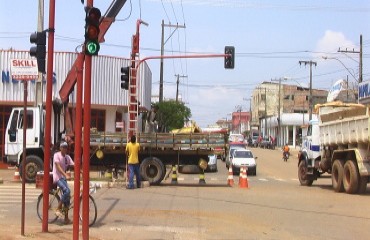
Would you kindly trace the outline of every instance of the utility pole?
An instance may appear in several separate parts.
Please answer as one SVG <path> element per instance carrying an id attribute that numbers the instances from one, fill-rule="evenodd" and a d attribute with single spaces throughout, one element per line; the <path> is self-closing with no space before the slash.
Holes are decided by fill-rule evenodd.
<path id="1" fill-rule="evenodd" d="M 168 24 L 164 24 L 164 20 L 162 20 L 162 25 L 161 23 L 162 28 L 161 41 L 161 57 L 163 57 L 164 53 L 164 46 L 174 33 L 178 28 L 185 28 L 185 25 L 181 25 L 175 24 L 177 25 Z M 162 102 L 163 100 L 163 58 L 161 58 L 160 61 L 160 75 L 159 94 L 159 102 Z M 175 27 L 175 28 L 171 33 L 169 37 L 168 37 L 166 41 L 164 39 L 164 27 Z"/>
<path id="2" fill-rule="evenodd" d="M 36 106 L 44 104 L 43 103 L 43 73 L 39 72 L 38 77 L 38 78 L 35 82 L 35 101 L 34 105 Z M 39 0 L 38 3 L 38 21 L 37 32 L 42 32 L 44 27 L 44 0 Z"/>
<path id="3" fill-rule="evenodd" d="M 265 117 L 265 132 L 264 136 L 266 137 L 267 133 L 267 90 L 268 89 L 264 88 L 265 92 L 265 115 L 264 113 Z"/>
<path id="4" fill-rule="evenodd" d="M 313 108 L 312 103 L 313 102 L 312 99 L 312 65 L 318 66 L 317 65 L 317 63 L 312 61 L 299 61 L 300 66 L 301 64 L 308 65 L 309 63 L 310 67 L 310 79 L 309 96 L 309 120 L 312 120 L 312 112 Z"/>
<path id="5" fill-rule="evenodd" d="M 177 76 L 177 80 L 176 84 L 177 82 L 176 95 L 176 102 L 178 102 L 178 97 L 179 93 L 178 95 L 179 91 L 178 89 L 179 87 L 179 81 L 180 77 L 183 78 L 187 78 L 187 76 L 186 75 L 182 75 L 180 76 L 179 74 L 175 74 L 176 78 Z"/>
<path id="6" fill-rule="evenodd" d="M 281 144 L 280 136 L 281 130 L 281 81 L 283 80 L 287 80 L 287 78 L 285 77 L 283 78 L 275 79 L 271 79 L 271 81 L 277 81 L 279 82 L 278 89 L 278 117 L 277 119 L 278 123 L 278 127 L 277 136 L 276 137 L 278 146 L 282 145 Z"/>
<path id="7" fill-rule="evenodd" d="M 355 53 L 359 54 L 359 77 L 358 81 L 360 84 L 363 80 L 363 73 L 362 75 L 363 65 L 362 60 L 363 56 L 363 52 L 362 48 L 363 50 L 362 44 L 363 46 L 362 39 L 362 35 L 360 35 L 360 51 L 356 51 L 353 49 L 351 50 L 347 50 L 347 47 L 346 50 L 342 50 L 339 48 L 338 52 L 345 53 Z"/>

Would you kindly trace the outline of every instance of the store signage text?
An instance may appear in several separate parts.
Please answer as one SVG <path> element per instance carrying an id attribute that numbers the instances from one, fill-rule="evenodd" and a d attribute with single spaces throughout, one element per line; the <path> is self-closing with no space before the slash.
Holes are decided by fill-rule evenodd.
<path id="1" fill-rule="evenodd" d="M 1 80 L 3 84 L 8 83 L 19 84 L 19 81 L 15 79 L 12 78 L 10 72 L 11 71 L 5 71 L 3 70 L 1 74 Z M 54 85 L 55 84 L 57 80 L 57 78 L 55 72 L 53 72 L 53 77 L 52 81 Z M 43 82 L 46 83 L 46 79 L 44 77 Z M 31 80 L 32 84 L 33 83 L 37 80 Z"/>

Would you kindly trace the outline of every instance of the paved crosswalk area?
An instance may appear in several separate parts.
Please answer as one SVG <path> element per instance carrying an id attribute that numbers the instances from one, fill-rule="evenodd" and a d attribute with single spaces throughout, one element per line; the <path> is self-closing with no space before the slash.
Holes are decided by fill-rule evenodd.
<path id="1" fill-rule="evenodd" d="M 16 184 L 12 185 L 0 185 L 0 209 L 21 204 L 22 196 L 22 185 L 20 184 L 14 185 Z M 25 187 L 25 202 L 28 203 L 37 201 L 37 199 L 41 192 L 41 189 L 36 189 L 34 185 L 30 185 Z"/>
<path id="2" fill-rule="evenodd" d="M 257 182 L 296 182 L 300 181 L 297 178 L 285 179 L 278 177 L 274 176 L 263 178 L 265 177 L 252 176 L 248 176 L 248 181 Z M 197 177 L 193 175 L 182 175 L 177 177 L 178 182 L 190 182 L 194 181 L 195 182 L 199 181 L 199 177 Z M 204 179 L 208 182 L 221 183 L 225 183 L 227 182 L 227 178 L 213 177 L 207 177 L 207 174 Z M 239 179 L 239 176 L 234 176 L 234 181 Z M 167 181 L 171 181 L 170 177 Z"/>

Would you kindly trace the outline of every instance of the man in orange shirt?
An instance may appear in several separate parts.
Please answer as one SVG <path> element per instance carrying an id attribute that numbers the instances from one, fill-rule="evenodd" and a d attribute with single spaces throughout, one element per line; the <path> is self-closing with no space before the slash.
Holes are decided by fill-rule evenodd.
<path id="1" fill-rule="evenodd" d="M 136 137 L 137 136 L 133 135 L 130 142 L 126 145 L 126 154 L 128 157 L 129 178 L 129 183 L 127 187 L 129 189 L 134 189 L 134 185 L 133 181 L 134 175 L 135 173 L 137 186 L 139 189 L 141 186 L 140 168 L 139 157 L 140 144 L 136 142 Z"/>
<path id="2" fill-rule="evenodd" d="M 283 158 L 285 162 L 289 157 L 290 153 L 289 154 L 290 149 L 288 145 L 289 144 L 285 144 L 285 146 L 283 146 Z"/>

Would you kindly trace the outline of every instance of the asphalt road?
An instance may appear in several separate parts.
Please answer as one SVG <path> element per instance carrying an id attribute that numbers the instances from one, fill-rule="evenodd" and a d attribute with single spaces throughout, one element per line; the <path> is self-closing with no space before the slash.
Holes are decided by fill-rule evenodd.
<path id="1" fill-rule="evenodd" d="M 350 195 L 343 193 L 336 193 L 332 190 L 330 177 L 326 176 L 315 182 L 312 187 L 306 187 L 300 186 L 297 176 L 297 159 L 294 155 L 285 163 L 281 158 L 281 152 L 277 150 L 251 149 L 257 157 L 257 176 L 248 176 L 249 189 L 237 187 L 239 176 L 234 176 L 235 186 L 230 188 L 226 185 L 228 172 L 223 162 L 218 162 L 218 172 L 205 174 L 206 185 L 198 186 L 199 174 L 178 174 L 178 185 L 171 185 L 171 179 L 167 179 L 163 184 L 142 189 L 128 190 L 122 185 L 116 185 L 111 188 L 102 188 L 94 195 L 98 208 L 98 217 L 97 222 L 90 230 L 90 239 L 337 239 L 370 239 L 370 219 L 369 215 L 370 209 L 370 192 L 369 185 L 365 195 Z M 26 204 L 27 208 L 26 231 L 31 236 L 40 238 L 51 235 L 40 233 L 41 225 L 37 218 L 35 210 L 37 203 L 31 201 Z M 4 209 L 0 203 L 0 232 L 8 231 L 8 226 L 10 222 L 14 228 L 19 227 L 19 208 L 8 206 Z M 60 221 L 49 225 L 50 231 L 60 239 L 71 239 L 72 225 L 62 226 Z"/>

